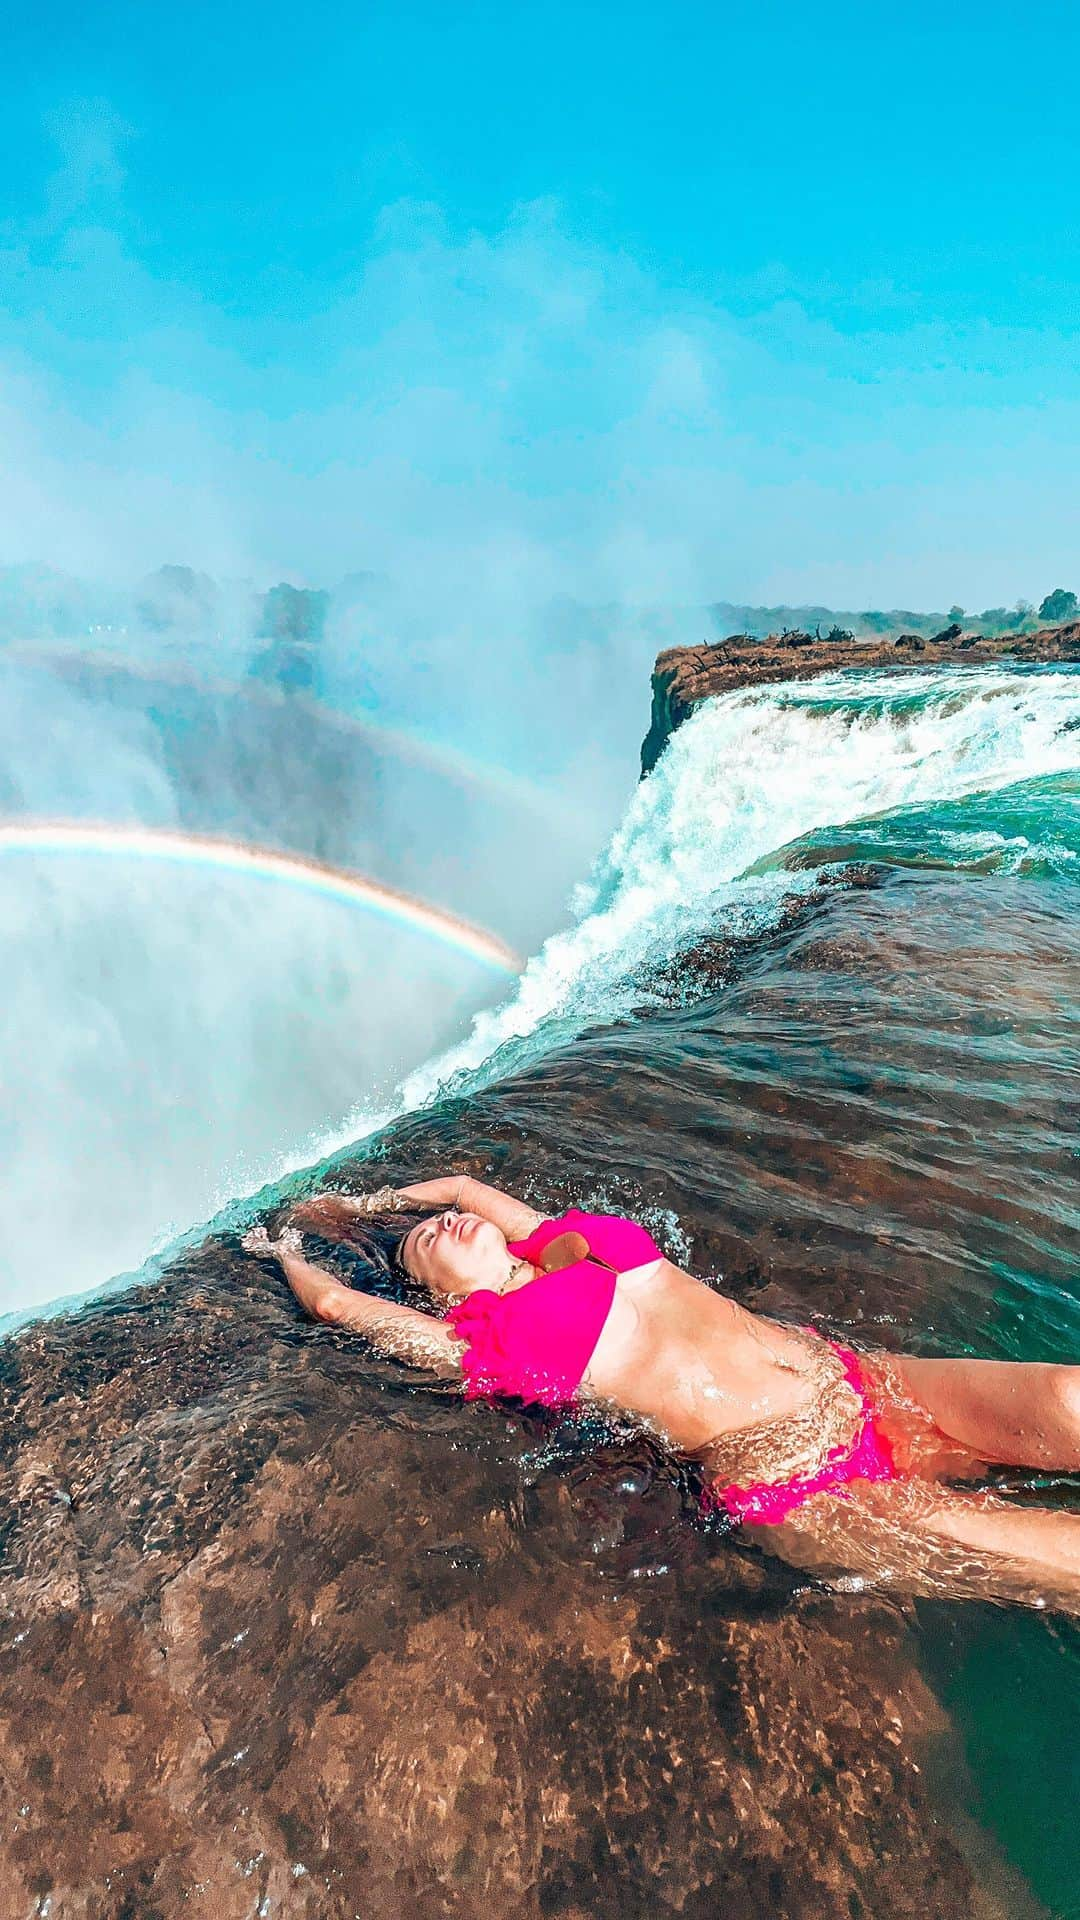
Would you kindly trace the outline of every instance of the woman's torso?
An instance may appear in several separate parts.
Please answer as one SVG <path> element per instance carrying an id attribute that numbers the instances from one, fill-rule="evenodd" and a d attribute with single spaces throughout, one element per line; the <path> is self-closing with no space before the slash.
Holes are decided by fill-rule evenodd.
<path id="1" fill-rule="evenodd" d="M 773 1484 L 814 1470 L 833 1452 L 851 1444 L 865 1415 L 834 1344 L 808 1329 L 795 1327 L 749 1312 L 665 1259 L 619 1276 L 612 1305 L 583 1382 L 585 1391 L 648 1422 L 682 1453 L 697 1457 L 715 1482 Z M 902 1471 L 929 1480 L 980 1470 L 985 1463 L 944 1433 L 907 1387 L 899 1361 L 879 1350 L 860 1355 L 860 1369 L 873 1395 L 875 1419 Z"/>
<path id="2" fill-rule="evenodd" d="M 851 1428 L 859 1409 L 829 1348 L 812 1335 L 750 1313 L 665 1259 L 618 1276 L 613 1302 L 583 1382 L 589 1393 L 649 1422 L 683 1453 L 720 1451 L 780 1422 L 798 1427 L 817 1414 L 825 1387 L 836 1386 L 839 1426 Z"/>

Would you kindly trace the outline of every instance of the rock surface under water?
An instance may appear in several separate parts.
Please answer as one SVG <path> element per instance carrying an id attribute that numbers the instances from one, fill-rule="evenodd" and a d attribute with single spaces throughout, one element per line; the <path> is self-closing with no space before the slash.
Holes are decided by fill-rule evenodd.
<path id="1" fill-rule="evenodd" d="M 709 1535 L 698 1522 L 695 1487 L 645 1439 L 563 1427 L 526 1412 L 475 1407 L 370 1355 L 359 1341 L 302 1322 L 284 1285 L 221 1234 L 176 1261 L 163 1279 L 22 1332 L 1 1347 L 0 1920 L 284 1916 L 292 1920 L 428 1920 L 480 1914 L 570 1920 L 779 1920 L 961 1920 L 1004 1911 L 957 1843 L 928 1759 L 945 1720 L 921 1673 L 911 1606 L 887 1595 L 817 1591 L 743 1541 Z M 1066 1177 L 1073 1139 L 1059 1060 L 1065 988 L 1076 988 L 1075 936 L 1052 902 L 1014 939 L 1008 882 L 969 890 L 962 925 L 951 884 L 922 877 L 902 887 L 837 889 L 766 941 L 719 993 L 708 954 L 685 1006 L 666 981 L 667 1004 L 548 1056 L 514 1080 L 398 1123 L 379 1145 L 379 1180 L 451 1167 L 479 1172 L 546 1205 L 619 1203 L 689 1241 L 689 1263 L 765 1310 L 825 1314 L 888 1343 L 929 1322 L 957 1278 L 933 1236 L 993 1264 L 1028 1231 L 1053 1241 L 1040 1199 Z M 1033 1158 L 1010 1124 L 1024 1102 L 1041 1147 Z M 335 1173 L 336 1184 L 373 1184 L 360 1159 Z"/>

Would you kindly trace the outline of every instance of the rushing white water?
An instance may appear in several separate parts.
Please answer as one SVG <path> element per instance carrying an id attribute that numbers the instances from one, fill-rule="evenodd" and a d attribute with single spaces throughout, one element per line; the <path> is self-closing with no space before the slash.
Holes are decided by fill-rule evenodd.
<path id="1" fill-rule="evenodd" d="M 546 941 L 507 1000 L 478 1016 L 467 1039 L 408 1076 L 391 1107 L 377 1113 L 359 1109 L 322 1146 L 326 1156 L 446 1091 L 465 1092 L 519 1067 L 592 1024 L 608 1021 L 642 998 L 640 971 L 709 926 L 735 934 L 769 926 L 785 897 L 813 880 L 786 872 L 748 873 L 759 859 L 816 827 L 848 823 L 914 803 L 947 800 L 1074 768 L 1080 763 L 1080 672 L 1067 668 L 1036 671 L 954 668 L 897 673 L 843 673 L 811 681 L 744 689 L 704 703 L 672 737 L 651 776 L 636 788 L 622 822 L 575 903 L 577 924 Z"/>

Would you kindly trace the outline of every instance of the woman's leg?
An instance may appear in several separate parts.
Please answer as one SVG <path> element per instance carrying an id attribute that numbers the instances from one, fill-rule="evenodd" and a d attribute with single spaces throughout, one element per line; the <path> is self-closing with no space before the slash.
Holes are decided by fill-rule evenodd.
<path id="1" fill-rule="evenodd" d="M 962 1494 L 926 1481 L 902 1480 L 884 1483 L 853 1483 L 848 1496 L 826 1493 L 815 1496 L 777 1528 L 748 1528 L 748 1540 L 756 1537 L 792 1563 L 822 1575 L 832 1584 L 876 1586 L 902 1593 L 1011 1601 L 1080 1613 L 1080 1513 L 1021 1508 L 989 1493 Z"/>
<path id="2" fill-rule="evenodd" d="M 923 1523 L 933 1535 L 989 1556 L 1002 1556 L 1030 1567 L 1034 1578 L 1041 1576 L 1073 1585 L 1080 1598 L 1080 1513 L 1015 1506 L 989 1493 L 963 1494 L 942 1490 L 940 1498 Z"/>
<path id="3" fill-rule="evenodd" d="M 891 1353 L 886 1371 L 899 1381 L 942 1432 L 985 1461 L 1005 1465 L 1024 1465 L 1068 1471 L 1080 1470 L 1080 1366 L 967 1359 L 927 1359 Z"/>

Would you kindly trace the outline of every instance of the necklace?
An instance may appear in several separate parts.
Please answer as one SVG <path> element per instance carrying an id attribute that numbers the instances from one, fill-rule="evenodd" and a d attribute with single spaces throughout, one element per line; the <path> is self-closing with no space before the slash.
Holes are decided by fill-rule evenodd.
<path id="1" fill-rule="evenodd" d="M 504 1295 L 517 1279 L 523 1269 L 528 1268 L 530 1264 L 526 1259 L 517 1259 L 511 1265 L 506 1278 L 498 1289 L 500 1296 Z"/>

